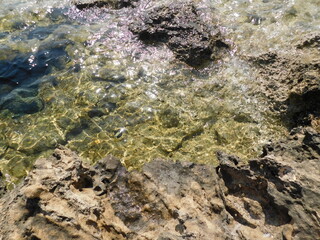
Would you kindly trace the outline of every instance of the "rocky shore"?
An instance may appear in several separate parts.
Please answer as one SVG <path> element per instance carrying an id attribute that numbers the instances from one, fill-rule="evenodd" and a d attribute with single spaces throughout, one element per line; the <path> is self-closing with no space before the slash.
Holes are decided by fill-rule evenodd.
<path id="1" fill-rule="evenodd" d="M 279 240 L 320 239 L 320 94 L 319 89 L 320 63 L 319 52 L 320 40 L 319 35 L 311 35 L 306 37 L 288 53 L 267 52 L 257 56 L 239 56 L 256 70 L 261 93 L 270 101 L 270 110 L 280 115 L 281 119 L 290 131 L 289 135 L 282 140 L 265 145 L 261 157 L 247 161 L 221 151 L 217 151 L 218 166 L 199 164 L 188 162 L 157 159 L 145 164 L 141 170 L 128 171 L 122 164 L 121 160 L 109 155 L 102 159 L 92 166 L 86 165 L 76 153 L 63 146 L 57 147 L 51 157 L 38 159 L 27 177 L 12 190 L 7 191 L 7 183 L 1 181 L 0 216 L 0 240 L 98 239 L 172 240 L 193 239 L 203 240 L 220 239 L 238 240 L 249 239 L 275 239 Z M 201 18 L 201 11 L 192 4 L 177 4 L 161 5 L 146 10 L 129 28 L 143 44 L 166 45 L 178 60 L 196 69 L 204 67 L 208 62 L 214 62 L 233 47 L 225 40 L 217 27 L 207 25 Z M 80 10 L 97 7 L 107 7 L 113 9 L 138 7 L 137 1 L 79 1 L 74 4 Z"/>
<path id="2" fill-rule="evenodd" d="M 311 128 L 295 128 L 287 140 L 266 146 L 263 157 L 245 163 L 236 157 L 217 152 L 220 163 L 218 167 L 196 164 L 188 162 L 175 162 L 157 159 L 145 165 L 141 171 L 128 172 L 118 159 L 108 156 L 91 167 L 85 165 L 75 153 L 63 147 L 58 148 L 50 158 L 38 160 L 29 175 L 21 184 L 1 198 L 0 203 L 1 212 L 0 221 L 2 239 L 158 239 L 286 239 L 316 239 L 320 237 L 319 213 L 320 185 L 318 177 L 320 172 L 320 134 Z"/>

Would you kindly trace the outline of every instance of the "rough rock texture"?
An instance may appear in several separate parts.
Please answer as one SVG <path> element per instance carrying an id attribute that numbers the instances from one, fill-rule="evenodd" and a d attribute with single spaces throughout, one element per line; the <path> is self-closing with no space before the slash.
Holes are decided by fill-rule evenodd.
<path id="1" fill-rule="evenodd" d="M 96 7 L 100 8 L 105 7 L 115 9 L 120 9 L 126 7 L 133 7 L 138 0 L 74 0 L 73 3 L 79 10 L 88 9 L 86 8 Z"/>
<path id="2" fill-rule="evenodd" d="M 210 29 L 205 23 L 201 21 L 199 11 L 190 3 L 183 2 L 183 3 L 176 2 L 168 5 L 161 5 L 145 10 L 143 15 L 131 24 L 130 30 L 134 33 L 138 34 L 139 39 L 147 43 L 165 43 L 175 54 L 178 59 L 192 66 L 201 66 L 216 56 L 221 48 L 228 48 L 228 45 L 223 42 L 217 29 Z"/>
<path id="3" fill-rule="evenodd" d="M 241 164 L 237 158 L 220 154 L 219 158 L 221 162 L 219 169 L 220 174 L 224 180 L 227 191 L 225 198 L 231 214 L 242 223 L 253 227 L 257 226 L 261 227 L 265 224 L 270 224 L 276 226 L 284 225 L 282 236 L 274 239 L 320 239 L 320 233 L 320 186 L 319 176 L 320 172 L 320 134 L 310 127 L 304 128 L 300 127 L 292 130 L 291 135 L 284 141 L 266 146 L 262 158 L 249 161 L 249 164 Z M 260 214 L 263 212 L 267 214 L 262 218 Z"/>
<path id="4" fill-rule="evenodd" d="M 284 120 L 292 127 L 309 124 L 314 119 L 319 118 L 320 114 L 320 53 L 319 49 L 320 43 L 320 37 L 317 35 L 310 36 L 303 40 L 291 52 L 283 53 L 277 53 L 271 52 L 255 57 L 248 57 L 247 59 L 255 64 L 258 70 L 262 83 L 262 87 L 261 91 L 267 95 L 271 101 L 274 110 L 284 113 Z"/>
<path id="5" fill-rule="evenodd" d="M 141 172 L 136 171 L 128 172 L 117 159 L 109 156 L 102 160 L 92 167 L 85 166 L 76 154 L 62 147 L 58 148 L 50 159 L 40 159 L 36 162 L 35 167 L 23 183 L 0 199 L 0 210 L 4 214 L 0 215 L 0 235 L 3 240 L 16 239 L 153 239 L 202 239 L 318 239 L 320 235 L 319 216 L 320 194 L 319 173 L 320 135 L 310 128 L 296 130 L 286 142 L 268 146 L 262 159 L 249 161 L 249 165 L 241 163 L 240 159 L 221 153 L 217 154 L 221 162 L 218 168 L 190 163 L 157 160 L 145 165 Z"/>
<path id="6" fill-rule="evenodd" d="M 0 216 L 0 235 L 5 239 L 168 239 L 223 239 L 238 235 L 225 228 L 226 222 L 230 221 L 228 213 L 224 210 L 223 203 L 219 196 L 219 189 L 214 168 L 186 163 L 175 163 L 158 160 L 146 165 L 142 172 L 127 172 L 118 160 L 110 157 L 102 160 L 93 168 L 85 167 L 76 155 L 67 149 L 57 149 L 53 158 L 38 160 L 34 169 L 22 185 L 6 196 L 1 200 L 0 207 L 1 211 L 7 213 Z M 230 225 L 230 230 L 234 228 L 236 223 Z"/>

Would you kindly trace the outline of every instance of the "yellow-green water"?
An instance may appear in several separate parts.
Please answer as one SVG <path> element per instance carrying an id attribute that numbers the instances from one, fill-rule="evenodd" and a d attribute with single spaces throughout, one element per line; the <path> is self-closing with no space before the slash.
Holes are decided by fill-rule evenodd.
<path id="1" fill-rule="evenodd" d="M 220 29 L 233 47 L 228 55 L 202 70 L 195 70 L 177 61 L 165 46 L 145 46 L 134 37 L 127 28 L 131 9 L 123 9 L 119 11 L 94 10 L 80 14 L 68 1 L 59 0 L 45 1 L 0 1 L 0 61 L 16 61 L 23 56 L 30 65 L 39 52 L 51 49 L 53 57 L 43 57 L 48 63 L 48 70 L 40 70 L 30 83 L 17 87 L 2 83 L 0 95 L 2 99 L 18 95 L 26 101 L 45 106 L 31 114 L 12 111 L 10 103 L 0 110 L 0 170 L 16 179 L 25 175 L 36 158 L 48 155 L 59 144 L 63 144 L 79 153 L 86 160 L 93 163 L 108 154 L 118 156 L 129 169 L 136 168 L 155 158 L 165 158 L 215 164 L 217 149 L 234 154 L 246 159 L 259 156 L 262 145 L 285 135 L 287 131 L 269 110 L 267 102 L 259 92 L 256 74 L 245 61 L 240 60 L 242 55 L 259 53 L 270 50 L 282 51 L 299 39 L 300 35 L 319 31 L 319 1 L 288 1 L 235 1 L 219 0 L 196 2 L 205 8 L 204 21 L 220 25 Z"/>

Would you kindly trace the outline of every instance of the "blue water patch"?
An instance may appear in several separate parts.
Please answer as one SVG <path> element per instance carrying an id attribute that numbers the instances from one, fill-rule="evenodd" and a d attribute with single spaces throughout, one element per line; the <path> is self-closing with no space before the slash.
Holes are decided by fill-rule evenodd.
<path id="1" fill-rule="evenodd" d="M 16 41 L 27 41 L 33 39 L 45 40 L 50 35 L 60 26 L 58 25 L 42 26 L 38 26 L 34 25 L 24 29 L 23 31 L 11 35 L 11 40 Z"/>
<path id="2" fill-rule="evenodd" d="M 0 32 L 0 39 L 6 38 L 9 34 L 9 32 Z"/>
<path id="3" fill-rule="evenodd" d="M 50 25 L 52 26 L 40 27 L 35 27 L 35 28 L 30 30 L 27 34 L 27 35 L 28 40 L 37 38 L 35 39 L 43 40 L 47 38 L 56 28 L 57 30 L 58 25 Z"/>
<path id="4" fill-rule="evenodd" d="M 44 108 L 44 103 L 38 95 L 38 88 L 44 78 L 44 76 L 50 74 L 54 68 L 60 70 L 64 68 L 66 63 L 69 61 L 69 57 L 63 47 L 59 47 L 39 51 L 35 53 L 21 54 L 17 56 L 12 60 L 8 60 L 0 61 L 0 110 L 6 109 L 15 114 L 21 115 L 24 114 L 31 114 L 40 111 Z"/>

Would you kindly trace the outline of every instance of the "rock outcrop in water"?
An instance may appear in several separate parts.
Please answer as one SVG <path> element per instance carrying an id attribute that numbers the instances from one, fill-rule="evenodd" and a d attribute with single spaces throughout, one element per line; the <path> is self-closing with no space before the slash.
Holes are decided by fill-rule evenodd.
<path id="1" fill-rule="evenodd" d="M 60 146 L 49 159 L 39 159 L 36 163 L 34 169 L 18 187 L 0 199 L 0 211 L 7 213 L 0 216 L 0 233 L 3 239 L 162 239 L 308 239 L 316 239 L 320 237 L 319 213 L 320 186 L 319 175 L 320 134 L 310 128 L 296 128 L 286 141 L 266 146 L 264 156 L 260 159 L 251 160 L 247 165 L 236 157 L 219 153 L 220 166 L 216 167 L 185 162 L 174 162 L 157 159 L 145 165 L 141 172 L 135 171 L 129 172 L 121 165 L 120 161 L 110 156 L 100 161 L 93 167 L 86 166 L 76 154 Z"/>
<path id="2" fill-rule="evenodd" d="M 189 3 L 183 3 L 179 2 L 168 5 L 160 5 L 145 11 L 142 16 L 131 24 L 130 29 L 132 32 L 138 34 L 139 39 L 147 44 L 154 43 L 164 43 L 173 51 L 178 59 L 194 67 L 198 67 L 215 58 L 223 48 L 228 48 L 228 45 L 223 42 L 220 34 L 217 29 L 212 29 L 200 20 L 200 14 L 193 4 Z"/>
<path id="3" fill-rule="evenodd" d="M 172 3 L 167 0 L 163 3 L 155 1 L 145 1 L 141 2 L 133 0 L 102 0 L 100 1 L 81 0 L 73 2 L 79 10 L 84 10 L 92 8 L 102 8 L 119 9 L 129 7 L 137 7 L 137 9 L 131 13 L 134 17 L 130 16 L 130 29 L 133 33 L 138 35 L 138 38 L 146 44 L 165 44 L 175 54 L 176 58 L 184 62 L 193 67 L 201 67 L 210 61 L 220 57 L 229 47 L 224 41 L 217 26 L 212 26 L 201 19 L 202 11 L 195 6 L 194 1 L 180 1 Z"/>
<path id="4" fill-rule="evenodd" d="M 303 40 L 291 52 L 285 53 L 279 53 L 269 52 L 256 57 L 249 57 L 248 60 L 252 62 L 257 69 L 261 78 L 262 86 L 261 90 L 271 101 L 273 109 L 283 114 L 283 119 L 291 128 L 300 125 L 309 125 L 315 119 L 319 118 L 320 114 L 320 57 L 319 51 L 320 39 L 318 35 L 310 36 Z"/>

